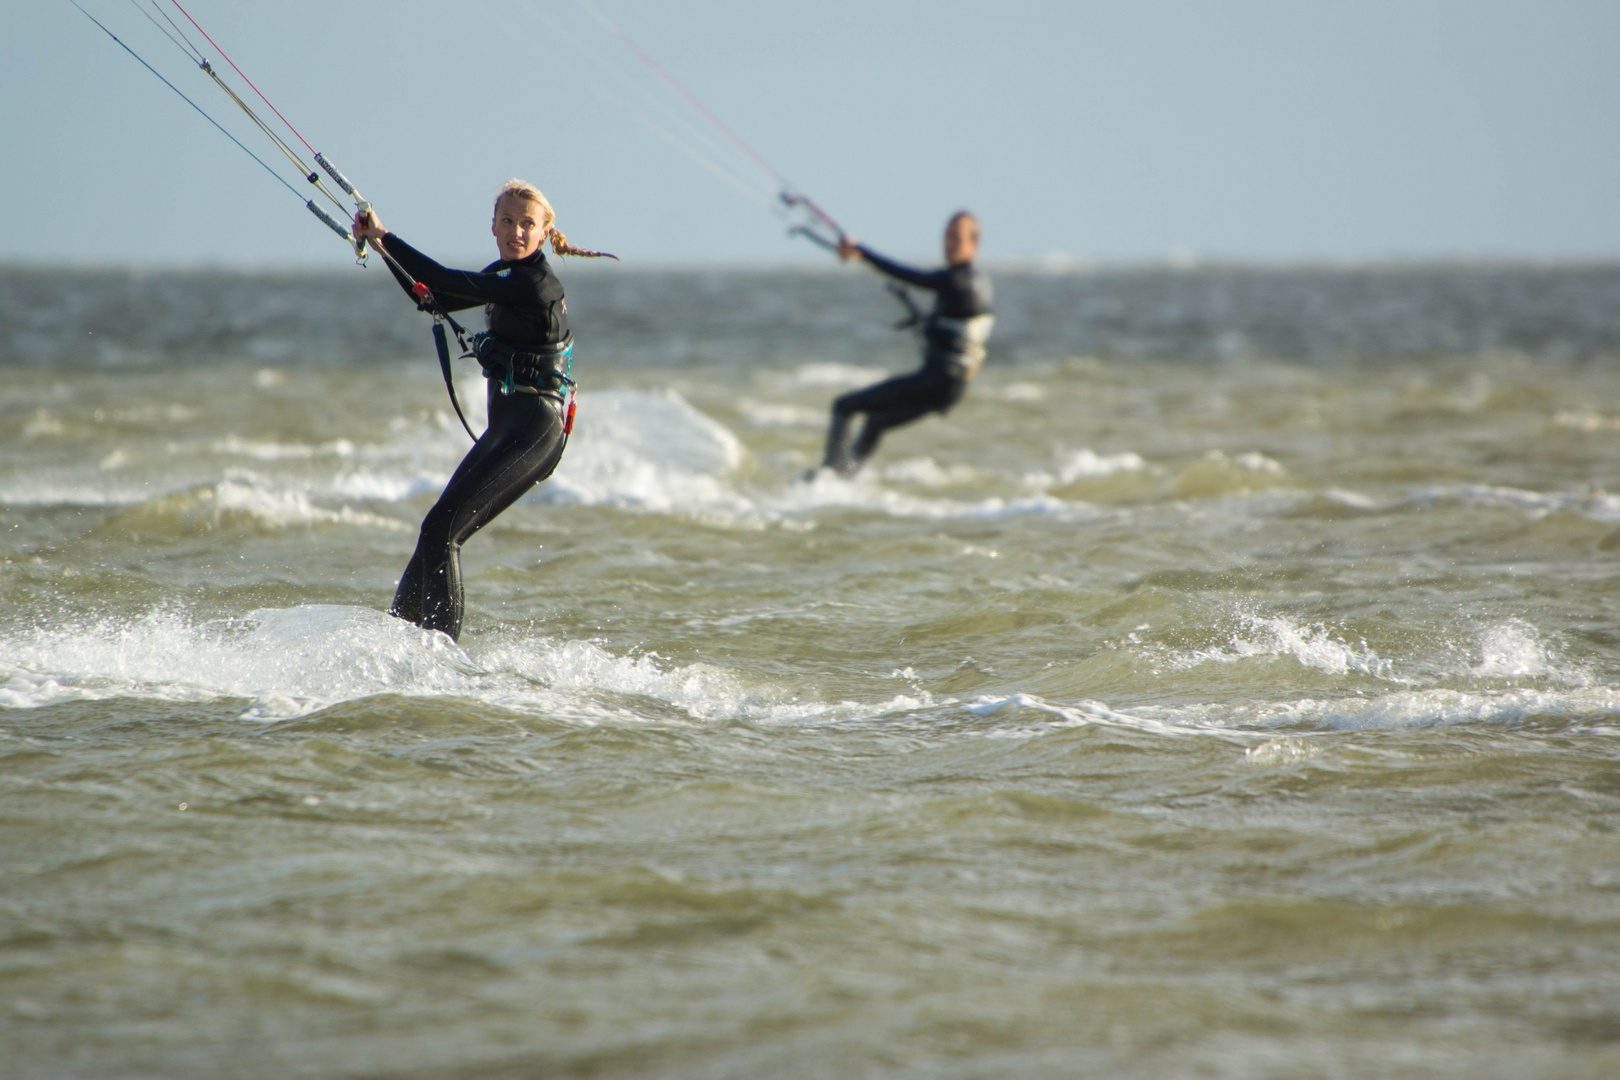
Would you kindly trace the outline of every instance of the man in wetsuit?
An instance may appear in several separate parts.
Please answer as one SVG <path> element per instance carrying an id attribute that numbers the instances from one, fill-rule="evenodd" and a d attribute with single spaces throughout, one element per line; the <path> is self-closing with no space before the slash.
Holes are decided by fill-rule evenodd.
<path id="1" fill-rule="evenodd" d="M 892 278 L 936 293 L 935 308 L 922 324 L 925 344 L 921 369 L 842 396 L 834 401 L 823 466 L 844 477 L 851 476 L 870 455 L 885 432 L 934 412 L 944 413 L 954 406 L 984 361 L 986 343 L 993 323 L 991 281 L 972 264 L 979 247 L 979 223 L 973 215 L 963 210 L 951 218 L 944 232 L 945 268 L 927 273 L 896 263 L 845 237 L 840 240 L 838 254 L 846 261 L 858 256 Z M 864 412 L 866 419 L 853 445 L 848 444 L 848 429 L 853 415 Z"/>

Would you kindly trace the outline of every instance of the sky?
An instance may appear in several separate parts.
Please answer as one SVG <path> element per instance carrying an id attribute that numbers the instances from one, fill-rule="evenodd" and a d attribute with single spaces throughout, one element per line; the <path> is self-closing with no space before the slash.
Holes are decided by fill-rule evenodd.
<path id="1" fill-rule="evenodd" d="M 1620 258 L 1620 4 L 1607 0 L 829 0 L 803 6 L 743 0 L 494 0 L 354 2 L 183 0 L 186 9 L 295 126 L 353 180 L 391 230 L 451 265 L 479 265 L 495 256 L 488 228 L 492 190 L 514 175 L 546 190 L 572 243 L 616 252 L 630 265 L 815 263 L 829 256 L 787 232 L 772 200 L 782 178 L 826 208 L 852 235 L 896 257 L 937 261 L 943 222 L 960 207 L 982 218 L 986 258 L 1053 263 Z M 245 99 L 262 105 L 168 0 L 80 0 L 86 9 L 301 190 L 291 193 L 65 0 L 37 0 L 9 14 L 0 52 L 0 262 L 337 268 L 353 258 L 299 203 L 309 187 L 227 97 L 143 14 L 164 7 Z M 608 27 L 637 44 L 747 147 L 746 152 L 638 59 Z"/>

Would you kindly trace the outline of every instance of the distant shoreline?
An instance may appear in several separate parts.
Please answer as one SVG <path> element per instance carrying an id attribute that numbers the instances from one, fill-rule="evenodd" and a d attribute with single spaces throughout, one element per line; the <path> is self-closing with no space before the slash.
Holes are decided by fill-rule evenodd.
<path id="1" fill-rule="evenodd" d="M 1334 274 L 1463 271 L 1620 271 L 1620 253 L 1602 256 L 1438 256 L 1373 258 L 1329 257 L 1289 259 L 1239 258 L 1185 254 L 1154 259 L 1114 260 L 1062 255 L 986 258 L 980 264 L 993 273 L 1021 276 L 1094 276 L 1218 272 L 1255 274 L 1288 273 Z M 67 260 L 53 261 L 0 258 L 0 273 L 71 273 L 145 276 L 229 275 L 234 277 L 299 278 L 347 275 L 357 267 L 352 264 L 266 264 L 257 266 L 208 262 L 132 263 Z M 571 259 L 557 259 L 569 276 L 692 273 L 798 276 L 826 276 L 856 272 L 859 268 L 826 261 L 798 262 L 633 262 L 609 265 Z M 923 266 L 938 261 L 937 257 L 900 256 Z M 484 264 L 476 256 L 467 263 Z"/>

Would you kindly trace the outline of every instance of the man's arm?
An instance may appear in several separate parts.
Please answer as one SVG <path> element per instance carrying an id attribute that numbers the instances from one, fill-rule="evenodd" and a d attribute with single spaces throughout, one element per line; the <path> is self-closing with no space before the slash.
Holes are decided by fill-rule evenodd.
<path id="1" fill-rule="evenodd" d="M 858 255 L 888 276 L 915 286 L 937 292 L 949 284 L 949 268 L 936 271 L 922 271 L 890 260 L 848 237 L 841 237 L 838 252 L 841 258 L 847 260 Z"/>

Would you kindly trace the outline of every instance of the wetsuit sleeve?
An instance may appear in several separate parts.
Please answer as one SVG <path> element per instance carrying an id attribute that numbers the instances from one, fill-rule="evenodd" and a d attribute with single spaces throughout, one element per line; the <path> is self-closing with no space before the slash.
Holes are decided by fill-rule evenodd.
<path id="1" fill-rule="evenodd" d="M 384 262 L 389 271 L 412 302 L 420 305 L 413 291 L 413 280 L 406 275 L 396 263 L 396 259 L 385 259 Z M 376 241 L 372 242 L 374 248 L 378 246 Z"/>
<path id="2" fill-rule="evenodd" d="M 895 262 L 882 256 L 862 245 L 857 245 L 862 256 L 875 267 L 887 275 L 912 285 L 938 292 L 950 286 L 949 269 L 927 272 L 918 270 Z"/>
<path id="3" fill-rule="evenodd" d="M 447 310 L 459 310 L 487 303 L 503 304 L 516 307 L 532 306 L 537 300 L 534 281 L 527 275 L 512 274 L 504 277 L 492 272 L 476 272 L 447 268 L 413 248 L 394 234 L 389 232 L 382 240 L 386 249 L 412 277 L 428 286 Z"/>

